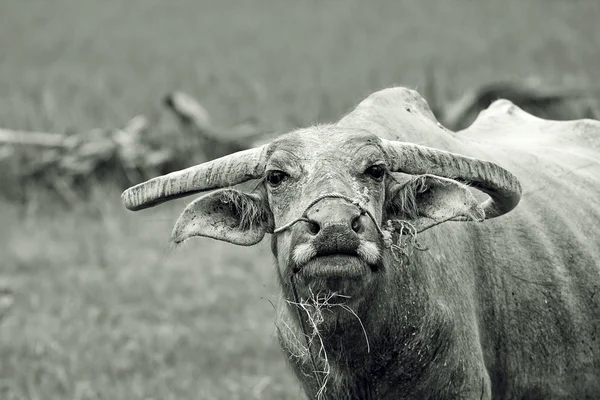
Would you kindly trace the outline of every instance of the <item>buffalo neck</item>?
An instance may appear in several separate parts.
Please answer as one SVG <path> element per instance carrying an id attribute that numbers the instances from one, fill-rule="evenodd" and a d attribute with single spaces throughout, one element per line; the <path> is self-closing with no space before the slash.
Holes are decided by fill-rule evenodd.
<path id="1" fill-rule="evenodd" d="M 360 398 L 365 393 L 381 393 L 400 382 L 408 388 L 420 385 L 426 374 L 427 367 L 433 359 L 438 358 L 447 346 L 449 324 L 443 319 L 429 296 L 427 272 L 416 262 L 398 266 L 398 261 L 387 255 L 388 260 L 365 298 L 350 312 L 344 309 L 332 310 L 318 327 L 319 337 L 313 337 L 306 312 L 298 312 L 295 305 L 287 303 L 281 306 L 277 324 L 280 342 L 292 366 L 309 380 L 314 379 L 314 366 L 307 352 L 298 351 L 298 338 L 303 338 L 302 324 L 309 328 L 310 348 L 317 369 L 324 370 L 328 368 L 331 372 L 330 386 L 335 386 L 335 382 L 342 383 Z M 283 286 L 285 296 L 293 296 L 289 286 Z M 300 347 L 306 350 L 306 341 L 302 340 Z"/>

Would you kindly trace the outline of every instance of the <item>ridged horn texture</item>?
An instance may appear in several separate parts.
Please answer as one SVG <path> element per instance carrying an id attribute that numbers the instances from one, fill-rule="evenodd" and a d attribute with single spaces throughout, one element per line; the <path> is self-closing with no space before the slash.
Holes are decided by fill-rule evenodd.
<path id="1" fill-rule="evenodd" d="M 423 174 L 431 174 L 464 182 L 490 196 L 490 198 L 481 204 L 485 213 L 485 219 L 497 217 L 509 212 L 517 206 L 521 197 L 521 186 L 517 178 L 509 172 L 494 163 L 419 145 L 382 139 L 382 144 L 389 157 L 390 171 L 416 175 Z"/>
<path id="2" fill-rule="evenodd" d="M 154 178 L 125 190 L 121 196 L 122 202 L 128 210 L 136 211 L 154 206 L 164 202 L 204 191 L 216 189 L 234 185 L 253 179 L 262 177 L 265 169 L 268 144 L 258 147 L 238 152 L 204 163 L 182 170 Z"/>

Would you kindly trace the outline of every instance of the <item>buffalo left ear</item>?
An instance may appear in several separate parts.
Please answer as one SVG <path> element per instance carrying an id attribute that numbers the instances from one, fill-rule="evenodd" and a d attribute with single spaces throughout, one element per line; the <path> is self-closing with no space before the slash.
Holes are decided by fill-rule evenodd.
<path id="1" fill-rule="evenodd" d="M 243 246 L 249 246 L 259 243 L 266 233 L 272 233 L 273 227 L 271 212 L 260 194 L 248 194 L 232 189 L 226 189 L 213 192 L 197 199 L 188 205 L 178 219 L 172 233 L 172 240 L 176 243 L 180 243 L 193 236 L 207 237 Z"/>
<path id="2" fill-rule="evenodd" d="M 466 185 L 453 180 L 432 175 L 421 175 L 403 185 L 399 185 L 391 189 L 387 206 L 388 218 L 409 221 L 416 229 L 418 233 L 444 222 L 453 220 L 482 222 L 485 218 L 485 213 L 479 202 Z"/>

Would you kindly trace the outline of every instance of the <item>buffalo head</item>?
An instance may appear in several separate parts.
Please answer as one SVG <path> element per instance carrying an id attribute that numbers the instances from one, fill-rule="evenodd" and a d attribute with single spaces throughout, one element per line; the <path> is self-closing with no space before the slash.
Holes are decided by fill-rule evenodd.
<path id="1" fill-rule="evenodd" d="M 204 236 L 240 245 L 254 245 L 262 240 L 266 233 L 273 234 L 272 249 L 277 262 L 280 281 L 288 298 L 292 297 L 292 278 L 298 277 L 298 295 L 303 296 L 309 291 L 313 293 L 336 293 L 357 303 L 377 287 L 377 276 L 387 268 L 389 258 L 401 236 L 414 234 L 446 221 L 482 220 L 497 217 L 513 209 L 520 200 L 520 184 L 510 173 L 493 163 L 414 144 L 384 139 L 366 130 L 333 124 L 298 130 L 284 135 L 265 145 L 236 153 L 144 182 L 125 191 L 122 196 L 123 203 L 131 210 L 139 210 L 176 198 L 209 190 L 218 189 L 190 203 L 177 220 L 172 236 L 174 241 L 179 243 L 193 236 Z M 256 182 L 255 188 L 247 193 L 228 187 L 252 180 Z M 466 185 L 479 189 L 490 196 L 486 201 L 480 203 Z"/>

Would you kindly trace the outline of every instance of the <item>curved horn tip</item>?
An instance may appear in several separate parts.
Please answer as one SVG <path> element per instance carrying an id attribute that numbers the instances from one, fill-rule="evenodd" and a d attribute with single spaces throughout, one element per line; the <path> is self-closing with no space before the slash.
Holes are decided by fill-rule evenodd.
<path id="1" fill-rule="evenodd" d="M 122 203 L 128 210 L 133 211 L 137 211 L 138 207 L 136 205 L 132 200 L 131 202 L 133 195 L 132 197 L 131 189 L 127 189 L 121 193 L 121 201 Z"/>
<path id="2" fill-rule="evenodd" d="M 129 188 L 122 192 L 121 197 L 121 202 L 128 210 L 133 211 L 137 211 L 154 206 L 156 202 L 148 202 L 141 204 L 136 200 L 137 194 L 136 186 Z"/>

